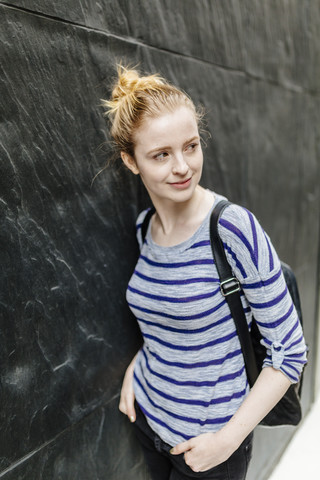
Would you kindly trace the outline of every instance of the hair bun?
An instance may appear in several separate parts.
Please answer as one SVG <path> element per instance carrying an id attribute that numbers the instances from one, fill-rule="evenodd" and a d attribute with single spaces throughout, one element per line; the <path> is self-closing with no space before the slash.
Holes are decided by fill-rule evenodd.
<path id="1" fill-rule="evenodd" d="M 123 103 L 127 103 L 132 106 L 140 102 L 137 100 L 138 94 L 145 92 L 151 92 L 157 90 L 161 90 L 166 83 L 158 74 L 156 74 L 145 76 L 140 76 L 138 71 L 133 69 L 129 69 L 119 64 L 117 70 L 118 77 L 112 91 L 111 100 L 102 100 L 102 105 L 106 110 L 105 115 L 109 115 L 114 116 L 120 109 Z"/>
<path id="2" fill-rule="evenodd" d="M 113 90 L 112 95 L 112 100 L 119 100 L 124 97 L 133 93 L 137 88 L 140 82 L 140 76 L 136 70 L 130 70 L 120 65 L 118 67 L 118 80 Z"/>

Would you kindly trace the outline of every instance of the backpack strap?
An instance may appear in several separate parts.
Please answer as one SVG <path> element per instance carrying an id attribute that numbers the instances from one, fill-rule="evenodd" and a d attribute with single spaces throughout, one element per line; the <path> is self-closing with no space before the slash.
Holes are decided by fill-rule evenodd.
<path id="1" fill-rule="evenodd" d="M 227 259 L 222 241 L 218 232 L 218 223 L 221 215 L 225 208 L 232 203 L 222 199 L 216 206 L 211 214 L 210 223 L 210 236 L 211 248 L 220 280 L 220 289 L 228 304 L 234 321 L 241 346 L 242 352 L 244 359 L 247 376 L 251 388 L 258 376 L 258 370 L 254 351 L 240 295 L 240 283 L 233 274 L 231 267 Z"/>
<path id="2" fill-rule="evenodd" d="M 152 216 L 155 212 L 155 208 L 153 207 L 151 207 L 147 212 L 143 221 L 141 225 L 141 234 L 142 244 L 144 243 L 146 235 L 150 221 Z"/>

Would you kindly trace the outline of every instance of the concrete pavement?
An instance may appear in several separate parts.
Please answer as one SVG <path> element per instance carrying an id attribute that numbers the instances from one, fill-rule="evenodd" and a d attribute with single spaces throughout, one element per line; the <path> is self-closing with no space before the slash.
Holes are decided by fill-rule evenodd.
<path id="1" fill-rule="evenodd" d="M 320 394 L 318 394 L 315 402 L 301 425 L 289 444 L 286 450 L 281 458 L 279 463 L 268 480 L 316 480 L 320 479 Z"/>

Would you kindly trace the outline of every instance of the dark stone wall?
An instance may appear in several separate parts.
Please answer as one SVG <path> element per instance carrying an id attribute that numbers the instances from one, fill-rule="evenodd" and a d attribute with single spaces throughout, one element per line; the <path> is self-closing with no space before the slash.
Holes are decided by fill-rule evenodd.
<path id="1" fill-rule="evenodd" d="M 102 172 L 92 184 L 92 180 L 110 156 L 108 133 L 99 103 L 107 95 L 116 60 L 125 59 L 147 71 L 157 71 L 185 89 L 197 102 L 206 106 L 209 138 L 205 154 L 203 184 L 252 209 L 271 236 L 282 258 L 294 266 L 300 283 L 310 361 L 305 376 L 303 399 L 305 412 L 313 399 L 317 293 L 319 287 L 320 171 L 319 161 L 320 79 L 320 2 L 280 1 L 266 4 L 257 0 L 222 2 L 185 0 L 178 2 L 141 0 L 133 2 L 121 0 L 20 1 L 0 2 L 1 42 L 0 110 L 1 114 L 0 157 L 0 331 L 1 397 L 0 478 L 7 480 L 97 480 L 148 480 L 147 472 L 127 421 L 117 410 L 122 374 L 140 343 L 138 329 L 123 299 L 137 253 L 134 237 L 134 222 L 138 212 L 148 201 L 139 180 L 117 165 Z M 249 478 L 263 480 L 293 431 L 290 427 L 271 430 L 256 429 L 255 454 Z"/>

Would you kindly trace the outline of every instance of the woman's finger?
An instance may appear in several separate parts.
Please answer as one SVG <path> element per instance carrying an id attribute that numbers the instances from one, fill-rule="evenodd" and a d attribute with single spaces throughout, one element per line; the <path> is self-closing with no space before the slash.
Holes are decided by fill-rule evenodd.
<path id="1" fill-rule="evenodd" d="M 171 449 L 170 452 L 173 455 L 178 455 L 185 452 L 189 451 L 192 447 L 190 440 L 188 440 L 188 441 L 180 443 Z"/>

